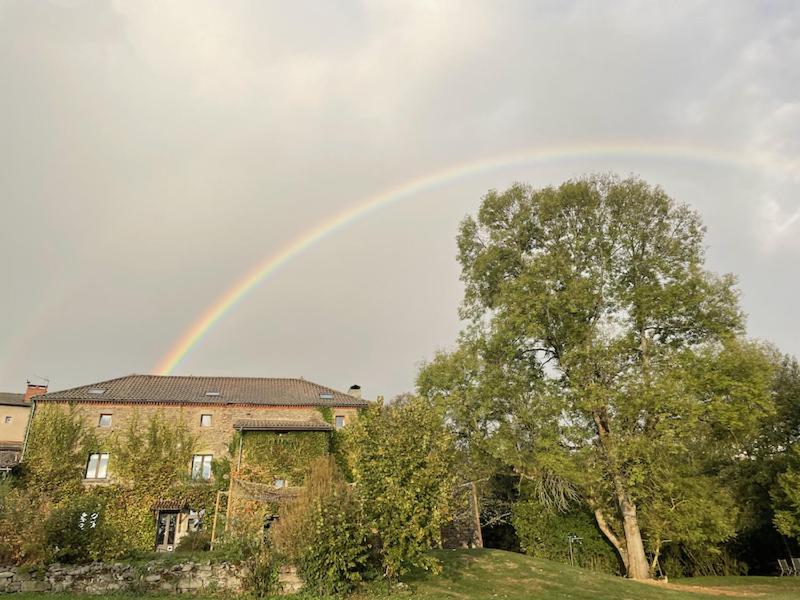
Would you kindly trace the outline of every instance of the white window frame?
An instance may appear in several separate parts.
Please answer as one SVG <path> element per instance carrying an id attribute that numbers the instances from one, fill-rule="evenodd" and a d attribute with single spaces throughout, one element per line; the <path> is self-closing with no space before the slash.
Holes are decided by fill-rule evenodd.
<path id="1" fill-rule="evenodd" d="M 203 481 L 207 481 L 211 479 L 212 472 L 211 471 L 211 466 L 213 459 L 213 454 L 196 454 L 192 456 L 191 477 L 194 480 Z"/>
<path id="2" fill-rule="evenodd" d="M 341 430 L 346 424 L 346 415 L 336 415 L 334 418 L 334 425 L 336 430 Z"/>
<path id="3" fill-rule="evenodd" d="M 200 419 L 200 427 L 205 428 L 214 426 L 213 425 L 213 415 L 210 413 L 204 413 L 206 414 L 201 414 Z M 207 417 L 208 421 L 207 423 L 204 423 L 204 419 Z"/>
<path id="4" fill-rule="evenodd" d="M 106 453 L 93 453 L 88 456 L 85 472 L 85 479 L 90 480 L 103 480 L 107 479 L 108 473 L 109 453 L 105 452 Z"/>
<path id="5" fill-rule="evenodd" d="M 106 428 L 111 427 L 113 419 L 113 413 L 101 413 L 98 420 L 98 427 Z M 108 418 L 107 424 L 103 422 L 104 417 Z"/>
<path id="6" fill-rule="evenodd" d="M 287 483 L 285 479 L 281 478 L 276 478 L 273 484 L 276 489 L 282 489 L 286 487 Z"/>

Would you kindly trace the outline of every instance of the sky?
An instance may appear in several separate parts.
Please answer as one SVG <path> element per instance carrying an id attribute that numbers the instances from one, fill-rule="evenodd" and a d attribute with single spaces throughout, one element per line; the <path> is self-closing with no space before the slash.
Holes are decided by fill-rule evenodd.
<path id="1" fill-rule="evenodd" d="M 800 2 L 617 1 L 275 2 L 0 0 L 0 390 L 22 392 L 26 381 L 47 378 L 52 391 L 134 373 L 153 373 L 193 324 L 253 269 L 338 214 L 425 177 L 426 185 L 339 226 L 292 256 L 223 314 L 173 369 L 174 374 L 301 377 L 342 390 L 357 382 L 369 398 L 412 390 L 418 366 L 438 349 L 453 348 L 461 326 L 456 312 L 462 295 L 455 241 L 460 220 L 476 211 L 485 192 L 520 181 L 540 188 L 595 171 L 638 175 L 698 210 L 707 226 L 708 268 L 737 275 L 750 335 L 800 356 L 800 330 L 796 309 L 800 276 Z M 539 157 L 526 162 L 495 158 L 520 154 Z M 491 169 L 457 168 L 489 161 Z"/>

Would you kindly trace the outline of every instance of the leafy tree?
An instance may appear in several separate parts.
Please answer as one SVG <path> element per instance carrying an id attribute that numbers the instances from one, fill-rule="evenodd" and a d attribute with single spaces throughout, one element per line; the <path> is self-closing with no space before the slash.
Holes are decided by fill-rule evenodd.
<path id="1" fill-rule="evenodd" d="M 386 578 L 396 578 L 414 567 L 437 570 L 439 565 L 427 550 L 441 543 L 441 528 L 448 518 L 454 481 L 452 437 L 445 428 L 440 409 L 420 398 L 400 397 L 393 404 L 373 403 L 349 429 L 354 481 L 362 500 L 367 525 L 379 538 L 377 550 Z"/>
<path id="2" fill-rule="evenodd" d="M 618 554 L 629 577 L 643 579 L 650 576 L 642 530 L 651 530 L 650 551 L 658 554 L 661 535 L 692 535 L 702 520 L 703 540 L 723 540 L 734 533 L 727 516 L 714 511 L 709 524 L 702 517 L 711 507 L 702 501 L 724 491 L 721 481 L 707 473 L 710 458 L 731 460 L 745 445 L 770 407 L 768 362 L 758 347 L 737 341 L 744 327 L 732 276 L 716 276 L 703 268 L 703 226 L 697 214 L 639 179 L 602 176 L 569 181 L 556 188 L 534 189 L 523 184 L 486 195 L 476 218 L 467 217 L 462 224 L 457 242 L 465 290 L 462 316 L 470 322 L 455 353 L 438 355 L 420 373 L 418 384 L 423 395 L 442 398 L 459 437 L 482 452 L 514 466 L 521 477 L 535 482 L 538 500 L 563 509 L 580 497 Z M 670 510 L 671 506 L 682 506 L 682 517 Z"/>

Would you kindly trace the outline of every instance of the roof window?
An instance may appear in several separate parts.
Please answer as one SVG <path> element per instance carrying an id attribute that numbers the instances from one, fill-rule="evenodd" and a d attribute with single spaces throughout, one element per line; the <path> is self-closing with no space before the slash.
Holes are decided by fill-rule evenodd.
<path id="1" fill-rule="evenodd" d="M 93 388 L 88 390 L 88 393 L 94 395 L 100 395 L 104 393 L 106 389 L 98 388 Z"/>
<path id="2" fill-rule="evenodd" d="M 325 399 L 329 400 L 333 399 L 333 394 L 328 392 L 321 392 L 319 395 L 320 399 Z"/>
<path id="3" fill-rule="evenodd" d="M 220 396 L 220 392 L 218 391 L 207 391 L 206 393 L 205 391 L 205 396 L 210 397 L 215 397 Z"/>

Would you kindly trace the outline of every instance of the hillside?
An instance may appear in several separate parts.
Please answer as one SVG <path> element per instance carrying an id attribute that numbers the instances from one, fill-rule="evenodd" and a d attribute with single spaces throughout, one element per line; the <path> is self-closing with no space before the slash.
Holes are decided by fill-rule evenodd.
<path id="1" fill-rule="evenodd" d="M 444 563 L 444 572 L 436 577 L 426 574 L 407 579 L 409 590 L 405 592 L 395 592 L 388 597 L 401 597 L 405 594 L 421 600 L 488 598 L 539 600 L 573 599 L 580 600 L 648 600 L 653 599 L 692 600 L 714 597 L 767 598 L 771 600 L 794 599 L 800 597 L 800 578 L 739 577 L 683 579 L 679 583 L 661 584 L 643 584 L 568 566 L 562 564 L 497 550 L 473 550 L 469 551 L 443 551 L 439 553 Z"/>

